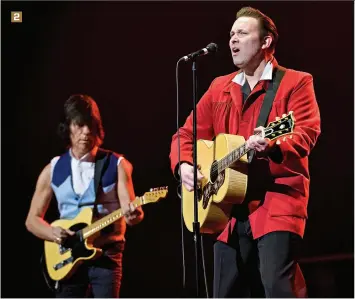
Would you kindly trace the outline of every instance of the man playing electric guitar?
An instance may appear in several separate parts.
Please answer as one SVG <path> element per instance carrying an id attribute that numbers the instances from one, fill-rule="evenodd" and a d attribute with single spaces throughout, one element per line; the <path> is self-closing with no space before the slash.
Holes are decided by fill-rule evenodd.
<path id="1" fill-rule="evenodd" d="M 108 153 L 98 148 L 103 143 L 104 135 L 100 113 L 96 103 L 90 96 L 77 94 L 70 97 L 64 105 L 64 120 L 59 126 L 59 133 L 68 147 L 67 151 L 59 157 L 55 157 L 43 170 L 39 176 L 26 221 L 26 226 L 29 231 L 41 239 L 59 244 L 66 244 L 66 240 L 75 235 L 73 231 L 49 225 L 44 218 L 53 194 L 56 198 L 61 219 L 71 219 L 78 215 L 83 208 L 91 207 L 95 208 L 97 218 L 102 217 L 120 208 L 123 212 L 124 216 L 103 230 L 94 242 L 94 246 L 102 249 L 102 255 L 95 260 L 82 264 L 72 276 L 59 282 L 59 286 L 56 291 L 56 297 L 85 297 L 90 286 L 93 297 L 107 298 L 118 297 L 122 274 L 122 255 L 124 250 L 126 225 L 134 225 L 142 221 L 144 214 L 140 206 L 136 208 L 132 203 L 135 197 L 131 175 L 132 171 L 132 164 L 122 156 L 114 153 L 108 156 L 105 166 L 101 174 L 101 182 L 96 193 L 94 179 L 96 159 L 99 154 Z"/>

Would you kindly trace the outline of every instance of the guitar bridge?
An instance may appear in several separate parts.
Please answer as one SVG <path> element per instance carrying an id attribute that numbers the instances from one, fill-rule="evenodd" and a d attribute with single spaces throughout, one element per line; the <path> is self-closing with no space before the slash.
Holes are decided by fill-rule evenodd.
<path id="1" fill-rule="evenodd" d="M 60 269 L 66 265 L 73 262 L 73 258 L 72 256 L 68 258 L 59 263 L 57 263 L 57 264 L 53 266 L 54 270 L 56 270 Z"/>
<path id="2" fill-rule="evenodd" d="M 67 251 L 71 251 L 71 248 L 68 248 L 62 245 L 59 245 L 59 252 L 61 255 L 67 252 Z"/>

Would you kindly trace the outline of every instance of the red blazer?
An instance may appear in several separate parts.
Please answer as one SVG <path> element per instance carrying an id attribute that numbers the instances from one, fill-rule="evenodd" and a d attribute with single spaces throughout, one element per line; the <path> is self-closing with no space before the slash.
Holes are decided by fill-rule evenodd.
<path id="1" fill-rule="evenodd" d="M 286 72 L 282 80 L 274 100 L 269 116 L 268 122 L 274 121 L 276 117 L 280 117 L 290 111 L 294 111 L 295 123 L 292 139 L 280 137 L 281 144 L 277 146 L 281 150 L 283 161 L 274 162 L 270 157 L 255 157 L 248 174 L 248 188 L 247 192 L 250 224 L 254 239 L 273 231 L 281 230 L 293 232 L 303 237 L 307 215 L 307 209 L 310 179 L 308 165 L 308 157 L 317 140 L 320 133 L 320 115 L 314 91 L 313 78 L 310 74 L 286 68 Z M 246 139 L 253 133 L 269 81 L 260 81 L 250 94 L 260 93 L 255 100 L 251 100 L 249 96 L 243 105 L 242 89 L 240 85 L 231 81 L 238 72 L 234 72 L 214 79 L 210 86 L 197 105 L 197 139 L 203 139 L 212 140 L 217 134 L 224 133 L 240 135 Z M 190 114 L 180 131 L 181 161 L 186 161 L 192 163 L 192 114 Z M 172 138 L 170 157 L 172 171 L 176 174 L 178 161 L 177 140 L 177 133 Z M 227 242 L 237 218 L 232 217 L 222 233 L 218 237 L 219 241 Z M 266 181 L 270 181 L 266 189 L 261 193 L 261 187 Z M 277 61 L 273 58 L 273 67 L 277 66 Z"/>

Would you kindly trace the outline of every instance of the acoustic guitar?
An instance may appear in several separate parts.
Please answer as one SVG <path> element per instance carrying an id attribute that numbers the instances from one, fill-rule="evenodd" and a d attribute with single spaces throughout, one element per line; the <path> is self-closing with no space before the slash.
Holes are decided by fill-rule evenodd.
<path id="1" fill-rule="evenodd" d="M 218 134 L 214 141 L 206 140 L 201 139 L 197 141 L 197 163 L 200 171 L 204 177 L 198 190 L 198 221 L 200 224 L 200 232 L 208 234 L 219 233 L 224 229 L 228 222 L 231 210 L 233 205 L 242 203 L 246 194 L 248 179 L 248 163 L 247 154 L 249 150 L 243 136 L 227 134 Z M 295 120 L 292 111 L 275 121 L 268 124 L 264 131 L 264 137 L 272 140 L 292 133 L 294 128 Z M 188 230 L 193 232 L 194 212 L 194 191 L 188 191 L 183 184 L 182 189 L 183 211 L 183 216 L 185 224 Z"/>

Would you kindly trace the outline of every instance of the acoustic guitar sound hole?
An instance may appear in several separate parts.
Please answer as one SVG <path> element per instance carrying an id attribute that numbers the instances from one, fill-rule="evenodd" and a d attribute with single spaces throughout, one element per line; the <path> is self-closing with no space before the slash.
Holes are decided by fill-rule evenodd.
<path id="1" fill-rule="evenodd" d="M 217 195 L 218 192 L 220 188 L 223 184 L 225 180 L 225 171 L 223 171 L 217 175 L 214 181 L 213 179 L 213 182 L 211 177 L 211 182 L 207 183 L 203 188 L 203 208 L 206 209 L 210 200 L 212 196 L 213 195 Z"/>
<path id="2" fill-rule="evenodd" d="M 217 161 L 214 161 L 212 164 L 210 172 L 210 179 L 213 184 L 216 180 L 218 176 L 218 166 Z"/>

